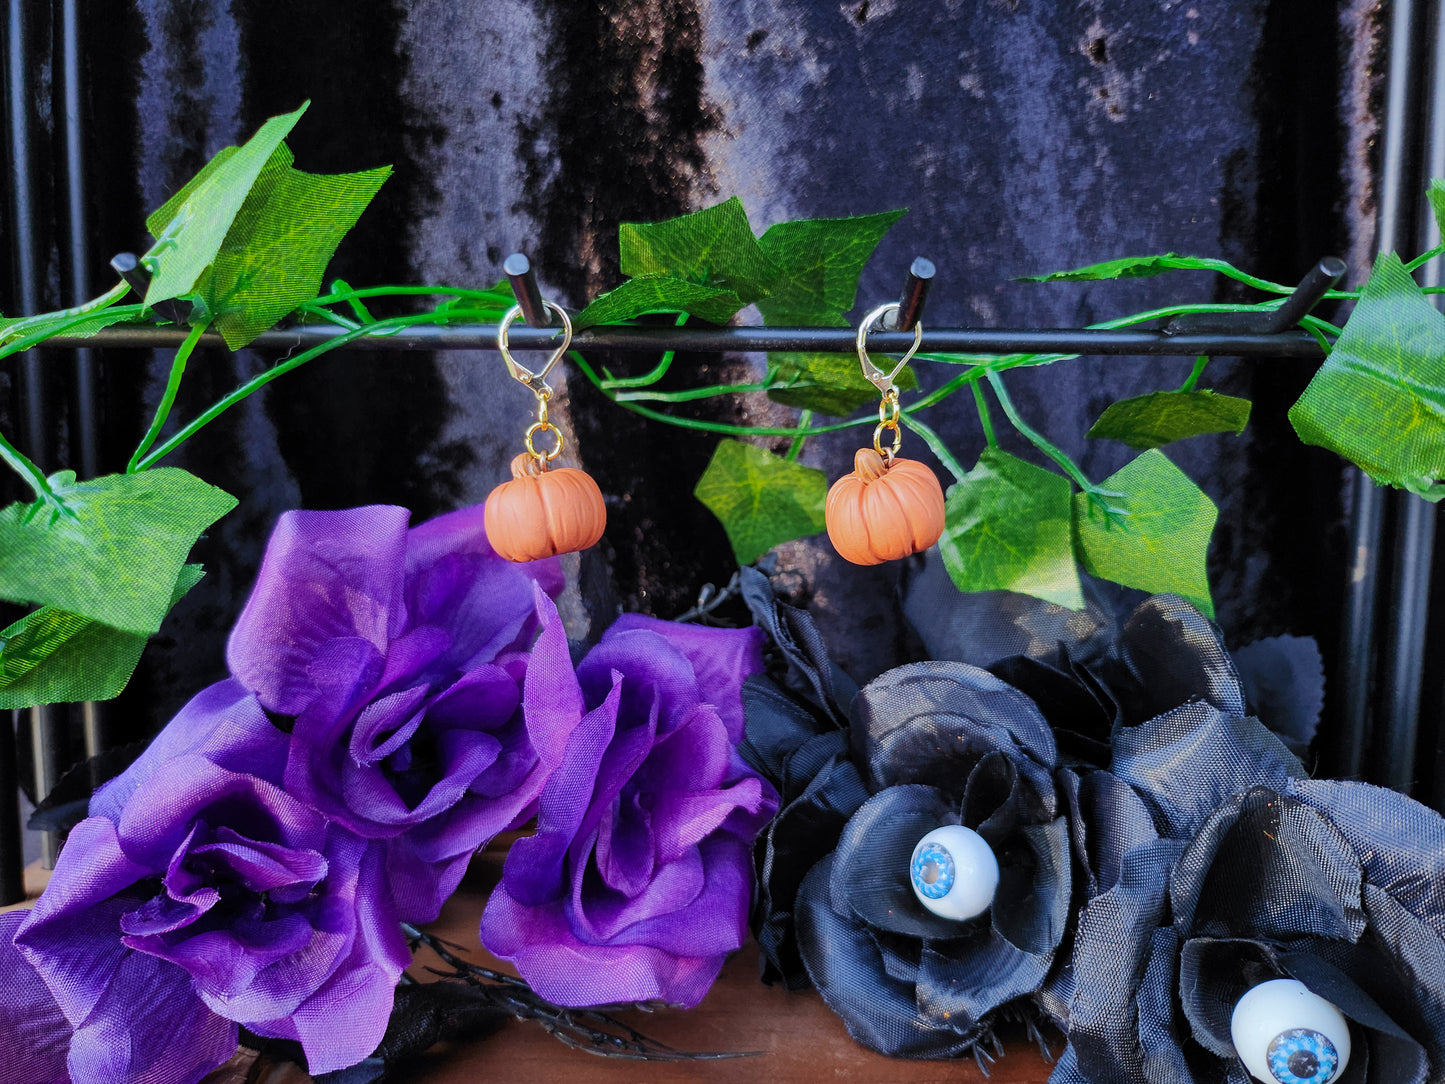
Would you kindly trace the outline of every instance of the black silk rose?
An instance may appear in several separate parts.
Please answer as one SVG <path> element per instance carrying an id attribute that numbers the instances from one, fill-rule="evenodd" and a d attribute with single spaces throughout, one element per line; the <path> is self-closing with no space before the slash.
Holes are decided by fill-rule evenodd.
<path id="1" fill-rule="evenodd" d="M 1069 918 L 1071 886 L 1068 835 L 1054 790 L 1055 747 L 1048 725 L 1030 699 L 989 673 L 964 664 L 923 662 L 889 671 L 863 688 L 852 703 L 852 750 L 871 795 L 845 824 L 834 853 L 812 868 L 798 893 L 796 917 L 800 950 L 812 981 L 858 1042 L 888 1055 L 919 1058 L 955 1057 L 987 1035 L 993 1011 L 1035 992 L 1048 974 Z M 929 831 L 959 823 L 980 835 L 998 860 L 999 878 L 993 904 L 982 916 L 962 921 L 940 917 L 923 906 L 914 890 L 910 868 L 914 849 Z"/>

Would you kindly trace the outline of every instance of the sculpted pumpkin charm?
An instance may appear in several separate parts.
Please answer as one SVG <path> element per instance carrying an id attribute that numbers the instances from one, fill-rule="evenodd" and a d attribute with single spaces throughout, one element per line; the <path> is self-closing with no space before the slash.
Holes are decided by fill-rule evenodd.
<path id="1" fill-rule="evenodd" d="M 546 469 L 544 461 L 524 452 L 513 458 L 510 465 L 513 480 L 497 486 L 486 499 L 483 518 L 489 542 L 500 556 L 511 561 L 530 561 L 587 548 L 599 542 L 606 525 L 606 511 L 602 495 L 595 481 L 582 470 L 571 468 Z"/>
<path id="2" fill-rule="evenodd" d="M 841 556 L 858 565 L 872 565 L 902 558 L 928 548 L 938 540 L 944 529 L 945 504 L 942 489 L 933 471 L 918 461 L 900 458 L 886 458 L 871 447 L 856 452 L 854 472 L 837 480 L 827 494 L 824 516 L 830 540 Z"/>
<path id="3" fill-rule="evenodd" d="M 562 432 L 548 420 L 548 403 L 553 393 L 545 378 L 567 351 L 573 331 L 566 311 L 544 299 L 543 306 L 559 318 L 564 340 L 540 369 L 534 372 L 517 362 L 508 349 L 508 328 L 523 313 L 519 305 L 506 314 L 498 330 L 498 348 L 512 376 L 536 395 L 539 417 L 525 432 L 525 452 L 514 457 L 510 465 L 512 480 L 501 484 L 490 493 L 484 505 L 484 525 L 489 542 L 500 557 L 517 562 L 531 561 L 588 548 L 600 540 L 606 525 L 605 503 L 597 483 L 584 471 L 574 468 L 549 469 L 549 464 L 560 455 L 564 444 Z M 536 439 L 550 435 L 552 447 L 538 447 Z"/>

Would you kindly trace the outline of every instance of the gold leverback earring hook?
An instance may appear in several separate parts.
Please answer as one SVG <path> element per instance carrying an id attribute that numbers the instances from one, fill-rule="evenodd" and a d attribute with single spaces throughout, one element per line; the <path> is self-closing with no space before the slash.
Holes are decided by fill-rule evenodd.
<path id="1" fill-rule="evenodd" d="M 530 388 L 541 400 L 550 397 L 552 390 L 545 379 L 569 349 L 573 334 L 571 319 L 561 306 L 544 299 L 542 305 L 560 319 L 563 333 L 563 341 L 539 370 L 534 371 L 524 366 L 513 357 L 509 350 L 508 341 L 510 327 L 522 314 L 521 305 L 515 306 L 506 313 L 498 329 L 498 349 L 512 377 Z"/>
<path id="2" fill-rule="evenodd" d="M 920 347 L 923 333 L 921 323 L 915 323 L 913 330 L 915 340 L 891 372 L 885 372 L 871 361 L 866 346 L 866 338 L 873 325 L 891 311 L 899 311 L 899 303 L 889 303 L 878 307 L 866 315 L 859 326 L 856 339 L 856 345 L 863 376 L 879 390 L 880 394 L 887 396 L 891 390 L 896 393 L 895 379 Z"/>

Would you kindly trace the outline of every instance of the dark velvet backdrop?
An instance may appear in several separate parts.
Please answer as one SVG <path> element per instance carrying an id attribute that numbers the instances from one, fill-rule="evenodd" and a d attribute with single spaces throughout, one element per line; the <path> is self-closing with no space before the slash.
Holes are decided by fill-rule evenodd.
<path id="1" fill-rule="evenodd" d="M 924 324 L 1069 327 L 1172 301 L 1237 296 L 1207 275 L 1059 286 L 1017 284 L 1011 277 L 1117 256 L 1170 250 L 1226 257 L 1268 277 L 1293 281 L 1320 255 L 1365 252 L 1371 228 L 1372 54 L 1379 34 L 1374 4 L 1293 0 L 938 0 L 623 0 L 584 4 L 555 0 L 293 0 L 83 0 L 91 278 L 102 283 L 111 254 L 145 245 L 143 217 L 220 147 L 247 137 L 265 117 L 312 102 L 290 141 L 301 168 L 325 173 L 393 163 L 396 173 L 338 254 L 332 272 L 354 283 L 493 283 L 509 251 L 531 253 L 547 292 L 573 306 L 617 282 L 617 224 L 668 217 L 736 193 L 758 229 L 787 218 L 911 208 L 862 277 L 862 304 L 892 299 L 912 256 L 928 255 L 939 267 Z M 528 404 L 490 353 L 400 354 L 380 351 L 336 353 L 287 378 L 208 429 L 171 460 L 237 495 L 242 503 L 199 547 L 210 574 L 169 620 L 110 719 L 121 737 L 153 730 L 191 694 L 223 672 L 223 645 L 275 516 L 283 509 L 397 501 L 422 518 L 483 497 L 502 477 Z M 1335 644 L 1345 556 L 1340 461 L 1296 441 L 1283 415 L 1310 375 L 1308 363 L 1220 360 L 1205 382 L 1256 401 L 1245 436 L 1195 439 L 1168 452 L 1221 506 L 1211 560 L 1222 625 L 1236 642 L 1287 631 L 1318 636 L 1328 655 Z M 726 582 L 733 559 L 719 524 L 689 494 L 716 441 L 619 411 L 578 378 L 567 389 L 579 456 L 610 497 L 608 538 L 579 564 L 581 588 L 568 609 L 575 634 L 602 628 L 618 607 L 671 616 L 687 608 L 704 582 Z M 1128 449 L 1083 438 L 1089 423 L 1109 400 L 1179 382 L 1189 359 L 1086 359 L 1019 376 L 1013 389 L 1024 413 L 1100 478 L 1124 463 Z M 904 641 L 893 600 L 897 570 L 847 567 L 818 539 L 782 548 L 796 593 L 815 602 L 836 657 L 860 679 L 893 662 Z M 167 356 L 114 350 L 102 356 L 104 470 L 122 467 L 163 384 Z M 249 351 L 194 360 L 175 415 L 184 418 L 272 358 Z M 59 147 L 42 144 L 37 179 L 51 279 L 46 306 L 60 303 Z M 48 7 L 33 3 L 30 106 L 37 132 L 55 132 Z M 941 406 L 935 424 L 967 464 L 983 444 L 971 403 Z M 759 358 L 702 356 L 681 359 L 679 385 L 754 370 Z M 68 426 L 23 437 L 48 469 L 68 462 Z M 712 400 L 705 416 L 756 420 L 786 416 L 768 403 Z M 855 437 L 810 445 L 804 461 L 841 474 Z M 14 369 L 0 367 L 0 428 L 17 429 Z M 49 355 L 49 391 L 63 403 L 71 370 L 61 354 Z M 15 311 L 8 282 L 0 282 L 0 309 Z"/>

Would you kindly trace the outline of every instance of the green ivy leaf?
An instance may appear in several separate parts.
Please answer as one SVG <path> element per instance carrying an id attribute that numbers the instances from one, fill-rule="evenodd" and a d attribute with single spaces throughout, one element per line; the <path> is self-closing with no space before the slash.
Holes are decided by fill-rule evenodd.
<path id="1" fill-rule="evenodd" d="M 803 220 L 773 224 L 758 241 L 763 252 L 782 272 L 770 295 L 756 301 L 767 325 L 838 326 L 845 324 L 840 317 L 855 306 L 859 278 L 865 264 L 890 227 L 907 212 L 903 209 L 864 216 Z"/>
<path id="2" fill-rule="evenodd" d="M 111 699 L 124 689 L 145 647 L 147 636 L 110 627 L 53 607 L 41 607 L 0 632 L 0 710 L 26 708 L 34 705 Z M 171 607 L 205 575 L 200 565 L 184 565 L 171 592 Z"/>
<path id="3" fill-rule="evenodd" d="M 693 493 L 721 520 L 740 564 L 748 564 L 776 545 L 825 530 L 824 512 L 827 484 L 825 472 L 783 459 L 751 444 L 725 438 L 720 443 Z"/>
<path id="4" fill-rule="evenodd" d="M 1427 192 L 1427 197 L 1431 206 L 1438 227 L 1445 235 L 1445 178 L 1433 178 Z"/>
<path id="5" fill-rule="evenodd" d="M 1172 252 L 1161 255 L 1119 258 L 1074 269 L 1030 276 L 1021 276 L 1017 282 L 1088 281 L 1153 276 L 1176 270 L 1218 270 L 1222 265 L 1221 261 L 1209 258 L 1183 256 Z"/>
<path id="6" fill-rule="evenodd" d="M 147 219 L 147 227 L 157 240 L 144 259 L 153 276 L 144 302 L 149 306 L 190 292 L 206 268 L 213 263 L 234 221 L 264 168 L 306 109 L 309 101 L 294 112 L 269 119 L 244 146 L 219 153 L 188 185 Z"/>
<path id="7" fill-rule="evenodd" d="M 667 275 L 657 274 L 631 279 L 615 289 L 597 297 L 580 313 L 572 319 L 575 331 L 599 324 L 614 323 L 653 313 L 685 313 L 713 323 L 724 324 L 745 304 L 733 291 L 700 285 Z"/>
<path id="8" fill-rule="evenodd" d="M 1025 594 L 1075 610 L 1085 608 L 1073 547 L 1070 481 L 1055 473 L 1031 464 L 997 448 L 987 448 L 965 478 L 949 490 L 946 506 L 946 527 L 938 545 L 953 583 L 963 592 L 1007 590 Z"/>
<path id="9" fill-rule="evenodd" d="M 775 224 L 759 240 L 766 255 L 782 270 L 771 296 L 757 302 L 766 324 L 773 326 L 849 326 L 844 314 L 854 306 L 861 269 L 887 231 L 907 211 L 899 210 L 849 218 L 804 220 Z M 863 377 L 855 356 L 845 354 L 772 352 L 768 357 L 773 373 L 768 396 L 778 403 L 840 417 L 878 398 L 878 390 Z M 917 386 L 912 369 L 904 369 L 896 380 L 903 390 Z"/>
<path id="10" fill-rule="evenodd" d="M 170 607 L 171 592 L 192 545 L 204 530 L 237 504 L 234 497 L 177 468 L 161 468 L 128 475 L 111 475 L 77 483 L 73 472 L 59 472 L 50 481 L 64 508 L 58 512 L 43 503 L 13 504 L 0 510 L 0 598 L 55 607 L 121 630 L 148 635 L 156 630 Z"/>
<path id="11" fill-rule="evenodd" d="M 1248 422 L 1252 403 L 1246 399 L 1218 394 L 1209 390 L 1191 391 L 1161 391 L 1115 402 L 1106 409 L 1088 432 L 1087 437 L 1119 440 L 1137 449 L 1149 449 L 1190 437 L 1214 433 L 1241 433 Z"/>
<path id="12" fill-rule="evenodd" d="M 774 352 L 768 355 L 774 368 L 768 388 L 768 397 L 782 404 L 840 417 L 846 416 L 859 407 L 877 401 L 880 393 L 862 374 L 857 357 L 851 354 Z M 917 378 L 910 367 L 905 367 L 896 378 L 897 387 L 905 390 L 917 387 Z"/>
<path id="13" fill-rule="evenodd" d="M 1435 502 L 1445 495 L 1445 319 L 1430 302 L 1394 253 L 1381 253 L 1339 340 L 1288 415 L 1301 441 L 1333 450 L 1363 468 L 1377 483 L 1399 486 Z"/>
<path id="14" fill-rule="evenodd" d="M 780 270 L 764 253 L 752 231 L 740 199 L 734 197 L 720 204 L 659 223 L 623 223 L 618 231 L 622 272 L 630 277 L 665 275 L 736 294 L 746 305 L 767 296 L 778 279 Z"/>
<path id="15" fill-rule="evenodd" d="M 1105 498 L 1111 507 L 1120 507 L 1128 514 L 1111 518 L 1085 492 L 1074 495 L 1074 526 L 1079 550 L 1085 569 L 1095 576 L 1151 592 L 1168 592 L 1182 595 L 1212 619 L 1214 613 L 1206 569 L 1207 550 L 1218 510 L 1209 497 L 1158 449 L 1146 451 L 1099 485 L 1099 490 L 1122 494 Z"/>
<path id="16" fill-rule="evenodd" d="M 291 152 L 283 145 L 277 147 L 236 215 L 210 268 L 202 276 L 196 286 L 214 319 L 214 325 L 232 350 L 241 348 L 307 300 L 317 295 L 325 269 L 339 244 L 391 173 L 390 167 L 337 175 L 316 175 L 293 169 Z"/>

